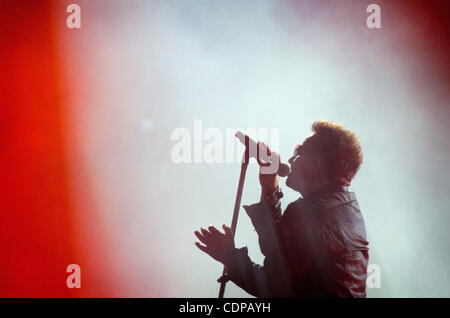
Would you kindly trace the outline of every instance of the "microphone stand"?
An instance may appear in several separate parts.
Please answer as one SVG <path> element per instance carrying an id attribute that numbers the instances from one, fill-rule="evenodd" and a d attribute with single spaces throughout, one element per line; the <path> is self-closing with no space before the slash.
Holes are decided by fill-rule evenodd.
<path id="1" fill-rule="evenodd" d="M 246 173 L 249 161 L 249 137 L 245 135 L 245 152 L 241 164 L 241 168 L 238 187 L 236 196 L 234 209 L 231 226 L 231 229 L 234 237 L 236 230 L 238 218 L 242 196 L 243 189 Z M 226 266 L 224 266 L 222 276 L 217 280 L 221 283 L 218 298 L 224 298 L 225 287 L 228 280 L 226 276 L 227 272 Z"/>

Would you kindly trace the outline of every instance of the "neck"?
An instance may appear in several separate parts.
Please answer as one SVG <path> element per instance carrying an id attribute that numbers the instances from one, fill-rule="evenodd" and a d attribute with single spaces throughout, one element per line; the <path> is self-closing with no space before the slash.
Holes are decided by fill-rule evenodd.
<path id="1" fill-rule="evenodd" d="M 328 193 L 339 192 L 343 191 L 347 188 L 346 187 L 332 183 L 323 183 L 310 188 L 304 193 L 302 193 L 304 197 L 314 197 L 321 194 Z"/>

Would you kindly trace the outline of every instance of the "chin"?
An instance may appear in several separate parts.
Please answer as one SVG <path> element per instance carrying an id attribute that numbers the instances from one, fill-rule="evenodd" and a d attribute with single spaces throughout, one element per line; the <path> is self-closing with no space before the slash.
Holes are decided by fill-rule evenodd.
<path id="1" fill-rule="evenodd" d="M 290 174 L 287 179 L 286 182 L 286 186 L 298 192 L 301 192 L 301 185 L 296 180 L 296 178 L 295 178 Z"/>

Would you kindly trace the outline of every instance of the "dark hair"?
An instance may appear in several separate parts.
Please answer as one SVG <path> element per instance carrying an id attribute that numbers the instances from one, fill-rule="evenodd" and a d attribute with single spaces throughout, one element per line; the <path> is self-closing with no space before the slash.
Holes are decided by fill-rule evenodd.
<path id="1" fill-rule="evenodd" d="M 314 150 L 321 158 L 325 163 L 330 179 L 334 182 L 341 185 L 349 185 L 359 169 L 362 163 L 363 156 L 360 145 L 358 136 L 353 132 L 344 128 L 342 124 L 329 121 L 315 121 L 312 126 L 312 130 L 314 134 L 310 137 L 310 144 Z"/>

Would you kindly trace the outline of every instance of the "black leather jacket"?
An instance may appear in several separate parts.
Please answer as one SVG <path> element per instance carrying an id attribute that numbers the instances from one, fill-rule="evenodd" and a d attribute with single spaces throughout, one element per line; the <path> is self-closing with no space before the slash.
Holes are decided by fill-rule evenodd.
<path id="1" fill-rule="evenodd" d="M 283 214 L 277 216 L 272 206 L 266 201 L 244 207 L 258 234 L 261 252 L 265 255 L 264 267 L 253 263 L 247 255 L 247 248 L 235 249 L 232 256 L 226 263 L 229 279 L 252 295 L 258 297 L 365 297 L 368 259 L 368 244 L 366 237 L 364 221 L 354 193 L 342 188 L 337 191 L 329 192 L 322 192 L 310 197 L 301 198 L 289 204 Z"/>

